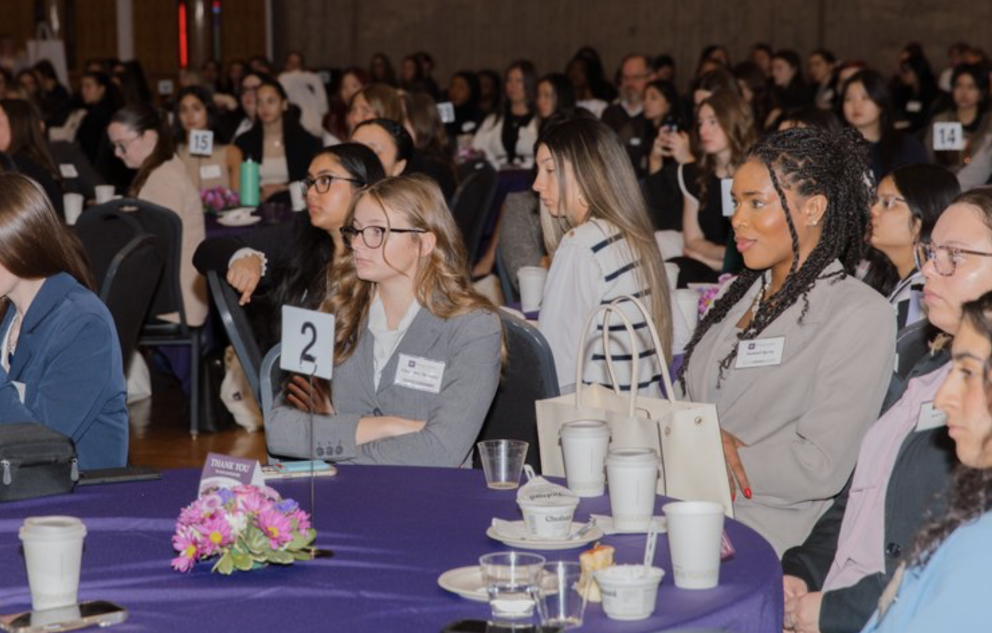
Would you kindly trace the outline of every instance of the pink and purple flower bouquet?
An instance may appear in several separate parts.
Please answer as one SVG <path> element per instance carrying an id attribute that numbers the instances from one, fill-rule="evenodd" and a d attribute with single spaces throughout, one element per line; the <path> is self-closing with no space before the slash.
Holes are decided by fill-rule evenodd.
<path id="1" fill-rule="evenodd" d="M 200 194 L 205 211 L 217 213 L 224 210 L 235 208 L 240 206 L 240 199 L 238 194 L 230 189 L 221 186 L 202 190 Z"/>
<path id="2" fill-rule="evenodd" d="M 310 560 L 312 556 L 310 548 L 316 537 L 316 530 L 312 528 L 309 515 L 292 499 L 282 499 L 278 492 L 269 487 L 239 486 L 230 490 L 222 489 L 204 494 L 180 512 L 172 542 L 179 555 L 172 559 L 171 566 L 178 571 L 189 572 L 196 562 L 218 557 L 211 571 L 229 575 L 235 570 L 246 571 L 265 566 L 270 563 L 288 565 L 297 560 Z"/>

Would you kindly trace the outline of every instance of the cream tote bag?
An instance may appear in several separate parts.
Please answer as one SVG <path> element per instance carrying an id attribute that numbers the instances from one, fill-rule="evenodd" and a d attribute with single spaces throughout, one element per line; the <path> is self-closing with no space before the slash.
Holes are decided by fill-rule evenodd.
<path id="1" fill-rule="evenodd" d="M 601 420 L 607 422 L 611 431 L 611 448 L 653 448 L 661 457 L 661 470 L 657 492 L 677 499 L 721 502 L 729 518 L 734 515 L 715 405 L 676 400 L 670 375 L 664 361 L 660 362 L 666 398 L 640 397 L 634 388 L 628 393 L 622 392 L 617 381 L 608 343 L 614 314 L 621 321 L 629 339 L 633 358 L 639 358 L 639 348 L 630 319 L 617 307 L 622 302 L 631 301 L 644 316 L 656 350 L 662 349 L 659 337 L 649 312 L 640 300 L 628 295 L 617 299 L 609 305 L 599 307 L 588 316 L 579 344 L 581 348 L 600 313 L 604 313 L 603 344 L 612 390 L 599 385 L 584 385 L 582 379 L 586 359 L 581 356 L 577 359 L 575 393 L 535 402 L 536 407 L 542 475 L 565 476 L 563 456 L 559 436 L 561 425 L 578 420 Z M 631 362 L 631 385 L 638 385 L 639 362 Z"/>

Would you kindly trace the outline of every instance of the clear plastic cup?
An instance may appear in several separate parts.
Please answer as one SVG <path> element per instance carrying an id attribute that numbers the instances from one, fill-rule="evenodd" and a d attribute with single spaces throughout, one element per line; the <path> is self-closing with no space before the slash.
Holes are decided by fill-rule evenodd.
<path id="1" fill-rule="evenodd" d="M 486 554 L 479 559 L 480 567 L 489 597 L 491 612 L 491 619 L 494 624 L 509 626 L 519 625 L 532 620 L 539 586 L 546 559 L 540 555 L 515 551 Z"/>
<path id="2" fill-rule="evenodd" d="M 519 482 L 529 446 L 527 442 L 518 440 L 487 440 L 478 443 L 477 447 L 488 487 L 492 489 L 503 490 L 517 489 Z"/>
<path id="3" fill-rule="evenodd" d="M 588 596 L 579 593 L 577 586 L 582 573 L 580 563 L 567 561 L 548 562 L 544 567 L 539 586 L 538 611 L 542 625 L 569 628 L 582 626 Z"/>

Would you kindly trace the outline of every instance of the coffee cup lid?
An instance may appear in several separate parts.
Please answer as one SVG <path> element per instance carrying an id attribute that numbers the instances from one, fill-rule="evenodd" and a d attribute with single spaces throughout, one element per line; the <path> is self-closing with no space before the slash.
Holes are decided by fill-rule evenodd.
<path id="1" fill-rule="evenodd" d="M 609 426 L 605 421 L 597 420 L 579 420 L 564 424 L 560 429 L 560 434 L 564 436 L 566 432 L 570 435 L 585 437 L 593 437 L 610 436 L 610 431 Z"/>
<path id="2" fill-rule="evenodd" d="M 19 530 L 19 536 L 22 540 L 26 538 L 44 540 L 60 540 L 66 538 L 75 538 L 84 537 L 87 533 L 86 528 L 82 521 L 76 517 L 64 516 L 27 517 Z"/>
<path id="3" fill-rule="evenodd" d="M 617 448 L 610 450 L 606 462 L 609 465 L 621 465 L 641 466 L 647 464 L 657 464 L 659 460 L 657 452 L 653 449 L 647 448 Z"/>

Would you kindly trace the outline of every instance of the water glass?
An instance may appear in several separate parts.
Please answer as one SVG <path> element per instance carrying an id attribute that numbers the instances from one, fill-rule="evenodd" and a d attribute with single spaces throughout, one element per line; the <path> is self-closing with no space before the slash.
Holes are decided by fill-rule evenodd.
<path id="1" fill-rule="evenodd" d="M 558 561 L 545 564 L 540 581 L 537 606 L 542 625 L 555 627 L 570 628 L 582 626 L 584 613 L 587 602 L 587 595 L 580 594 L 577 587 L 581 574 L 581 565 L 577 562 Z"/>
<path id="2" fill-rule="evenodd" d="M 518 625 L 530 620 L 533 616 L 538 588 L 546 558 L 536 554 L 511 551 L 494 553 L 482 556 L 479 560 L 483 578 L 486 585 L 491 611 L 491 620 L 494 624 L 509 626 Z"/>
<path id="3" fill-rule="evenodd" d="M 477 445 L 486 480 L 487 486 L 492 489 L 503 490 L 514 489 L 518 487 L 521 474 L 529 446 L 527 442 L 516 440 L 488 440 L 477 443 Z"/>

